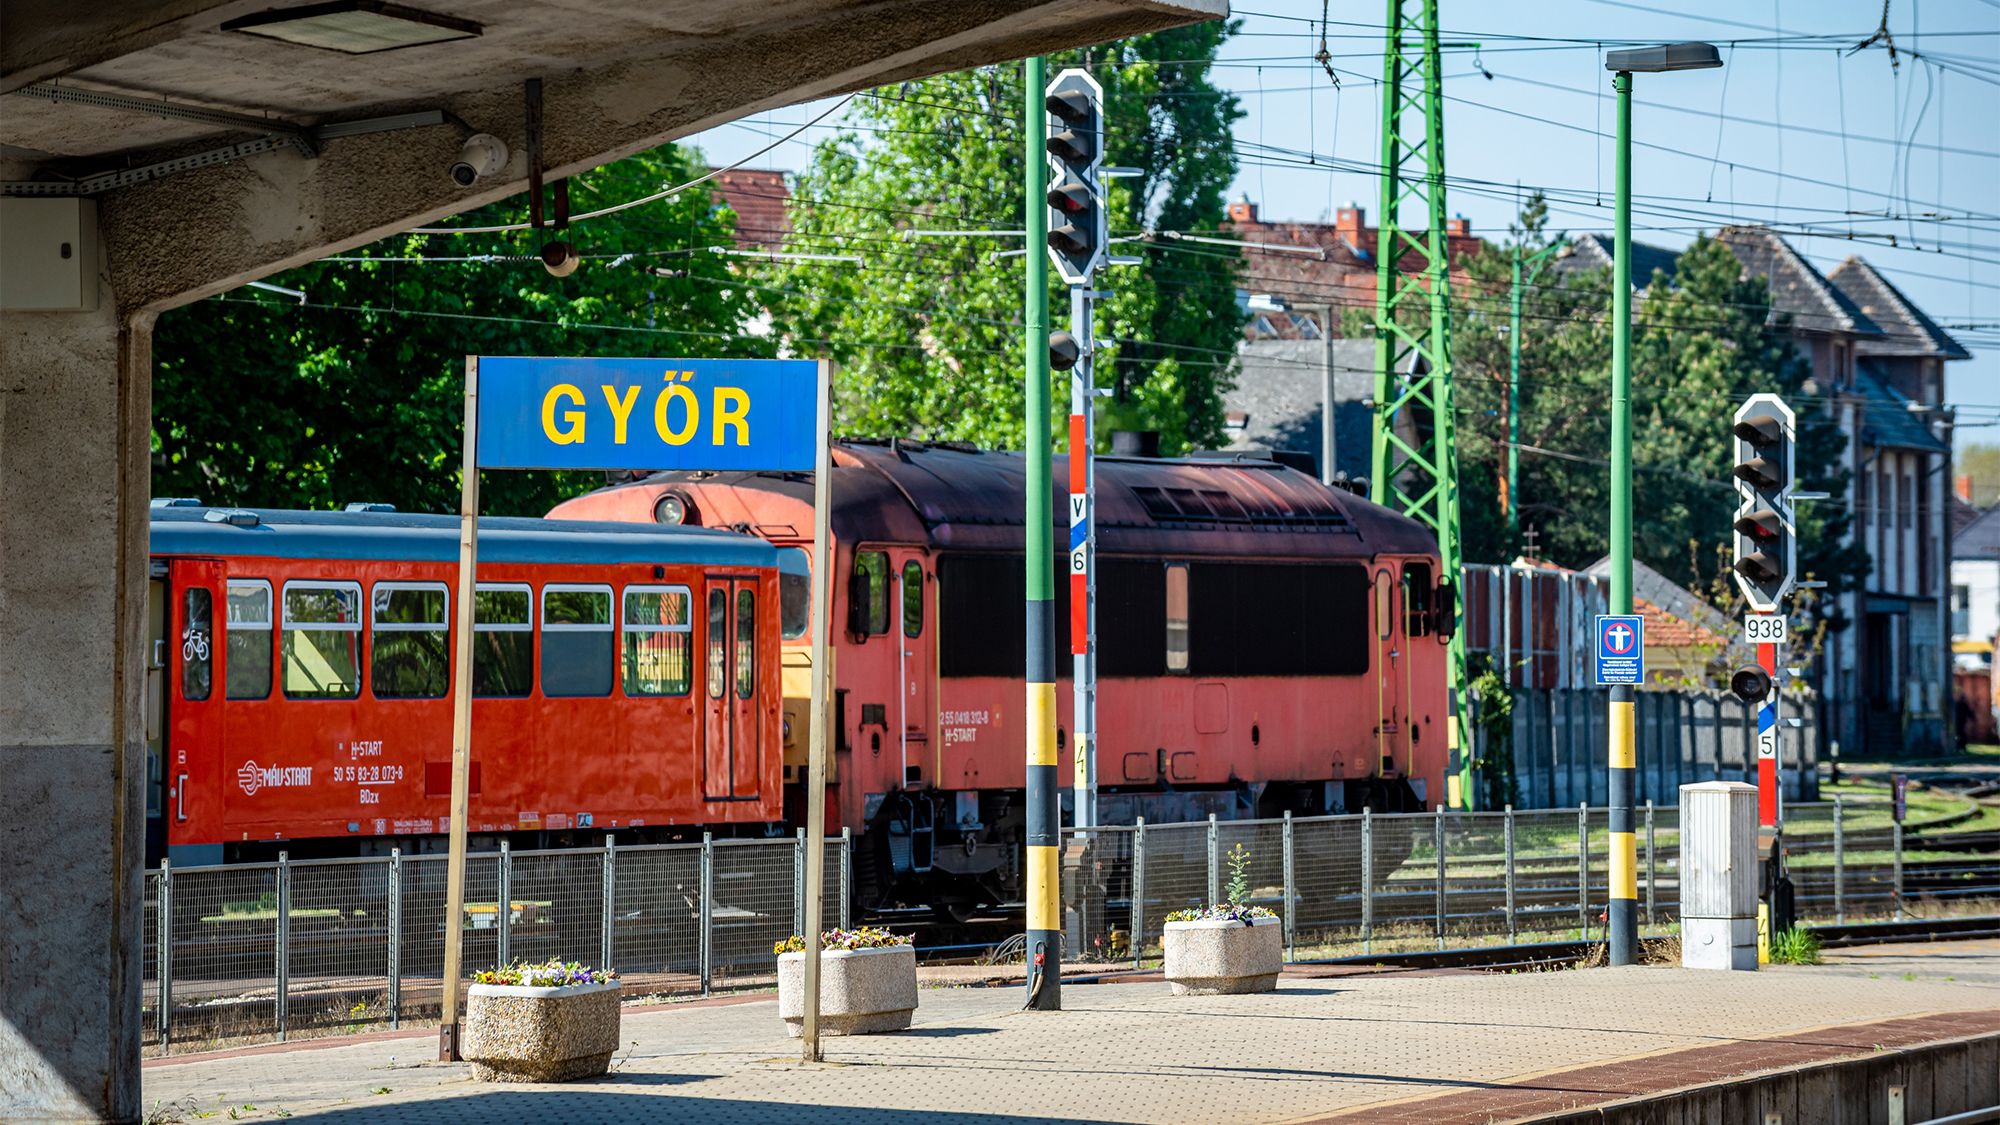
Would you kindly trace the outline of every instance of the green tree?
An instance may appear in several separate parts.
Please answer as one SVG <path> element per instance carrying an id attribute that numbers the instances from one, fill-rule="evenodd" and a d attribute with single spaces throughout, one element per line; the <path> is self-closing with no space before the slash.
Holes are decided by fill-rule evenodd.
<path id="1" fill-rule="evenodd" d="M 153 492 L 225 504 L 325 508 L 356 500 L 387 502 L 414 511 L 454 511 L 459 493 L 464 356 L 469 354 L 716 355 L 769 354 L 769 343 L 738 333 L 758 310 L 724 258 L 694 251 L 730 241 L 733 218 L 699 187 L 646 206 L 576 225 L 562 234 L 588 257 L 569 278 L 552 277 L 533 256 L 547 235 L 399 236 L 273 277 L 273 283 L 305 292 L 305 301 L 245 288 L 164 314 L 155 336 Z M 702 160 L 694 151 L 667 145 L 572 180 L 573 210 L 579 212 L 641 196 L 700 174 Z M 535 514 L 603 480 L 589 473 L 503 472 L 483 476 L 482 508 L 493 514 Z M 464 226 L 521 221 L 525 200 L 513 199 L 465 217 Z"/>
<path id="2" fill-rule="evenodd" d="M 1843 493 L 1847 480 L 1838 462 L 1846 439 L 1820 408 L 1783 316 L 1773 319 L 1766 282 L 1743 276 L 1741 264 L 1726 246 L 1704 236 L 1680 255 L 1672 278 L 1656 273 L 1635 306 L 1633 345 L 1635 557 L 1690 589 L 1706 589 L 1713 577 L 1700 563 L 1728 546 L 1738 498 L 1730 476 L 1733 450 L 1727 426 L 1738 403 L 1753 392 L 1776 391 L 1791 400 L 1799 416 L 1799 489 Z M 1538 554 L 1566 566 L 1585 567 L 1604 555 L 1608 533 L 1609 271 L 1545 273 L 1523 296 L 1521 394 L 1520 523 L 1537 530 Z M 1507 542 L 1498 484 L 1505 474 L 1508 294 L 1512 248 L 1531 252 L 1548 243 L 1539 199 L 1530 201 L 1506 243 L 1463 261 L 1468 283 L 1453 288 L 1453 357 L 1460 422 L 1459 464 L 1467 558 L 1476 561 L 1510 559 L 1523 545 Z M 1867 574 L 1868 560 L 1859 547 L 1843 546 L 1849 515 L 1837 505 L 1801 504 L 1800 574 L 1830 583 L 1814 613 L 1832 613 L 1838 593 Z"/>
<path id="3" fill-rule="evenodd" d="M 847 127 L 819 145 L 795 186 L 788 249 L 804 253 L 861 253 L 863 269 L 803 262 L 770 271 L 774 318 L 795 349 L 820 348 L 840 361 L 837 428 L 849 434 L 966 441 L 999 448 L 1021 448 L 1025 430 L 1021 407 L 1021 258 L 994 259 L 995 251 L 1020 248 L 1018 238 L 909 237 L 920 230 L 1020 229 L 1025 151 L 1018 66 L 941 75 L 864 95 L 848 113 Z M 1135 234 L 1145 228 L 1212 228 L 1223 218 L 1225 189 L 1236 171 L 1229 126 L 1240 114 L 1234 97 L 1212 86 L 1209 61 L 1232 28 L 1211 22 L 1054 57 L 1049 69 L 1087 65 L 1106 88 L 1108 164 L 1139 167 L 1144 175 L 1111 184 L 1113 234 Z M 1100 409 L 1100 435 L 1117 428 L 1160 430 L 1167 452 L 1221 443 L 1222 412 L 1239 326 L 1234 293 L 1238 259 L 1225 249 L 1211 254 L 1157 252 L 1139 269 L 1112 269 L 1099 278 L 1115 295 L 1099 305 L 1099 331 L 1118 340 L 1114 362 L 1098 364 L 1097 383 L 1114 394 Z M 1067 323 L 1067 294 L 1057 281 L 1051 288 L 1051 326 Z M 1067 414 L 1068 395 L 1060 390 L 1051 400 L 1056 415 Z"/>
<path id="4" fill-rule="evenodd" d="M 1956 450 L 1956 474 L 1971 477 L 1970 502 L 1979 507 L 1987 507 L 2000 500 L 2000 445 L 1985 443 L 1974 443 L 1961 446 Z"/>

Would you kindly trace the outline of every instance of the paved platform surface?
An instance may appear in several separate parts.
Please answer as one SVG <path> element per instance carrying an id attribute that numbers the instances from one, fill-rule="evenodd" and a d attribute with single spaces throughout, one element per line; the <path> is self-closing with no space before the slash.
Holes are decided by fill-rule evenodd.
<path id="1" fill-rule="evenodd" d="M 383 1122 L 669 1122 L 975 1125 L 1017 1121 L 1161 1122 L 1362 1120 L 1491 1121 L 1877 1048 L 2000 1030 L 2000 941 L 1838 951 L 1828 966 L 1771 968 L 1755 974 L 1698 973 L 1660 966 L 1504 975 L 1473 973 L 1356 975 L 1283 981 L 1276 995 L 1174 998 L 1161 983 L 1068 986 L 1063 1013 L 1021 1013 L 1018 989 L 926 989 L 911 1032 L 827 1041 L 827 1065 L 801 1066 L 770 999 L 626 1013 L 623 1051 L 607 1077 L 563 1086 L 500 1086 L 471 1082 L 466 1066 L 433 1064 L 435 1033 L 151 1061 L 145 1067 L 145 1103 L 167 1121 L 267 1119 L 349 1125 Z"/>

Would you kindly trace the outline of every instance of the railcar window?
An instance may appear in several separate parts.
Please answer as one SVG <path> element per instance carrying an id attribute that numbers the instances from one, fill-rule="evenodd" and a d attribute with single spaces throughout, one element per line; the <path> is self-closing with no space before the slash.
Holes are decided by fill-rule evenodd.
<path id="1" fill-rule="evenodd" d="M 798 561 L 801 573 L 789 573 L 781 567 L 779 575 L 781 634 L 784 640 L 795 640 L 804 636 L 809 628 L 811 587 L 810 574 L 803 572 L 809 568 L 809 556 L 805 550 L 795 547 L 780 548 L 780 555 L 787 561 Z"/>
<path id="2" fill-rule="evenodd" d="M 1165 664 L 1168 672 L 1183 673 L 1189 671 L 1189 617 L 1188 566 L 1184 562 L 1167 565 L 1165 573 Z"/>
<path id="3" fill-rule="evenodd" d="M 212 654 L 213 620 L 212 592 L 205 588 L 190 588 L 185 591 L 181 640 L 183 698 L 190 701 L 201 701 L 209 698 L 212 688 Z"/>
<path id="4" fill-rule="evenodd" d="M 889 593 L 888 589 L 889 563 L 886 551 L 860 551 L 855 554 L 854 574 L 867 576 L 868 594 L 866 613 L 867 631 L 869 635 L 886 634 L 889 630 Z"/>
<path id="5" fill-rule="evenodd" d="M 1360 566 L 1196 562 L 1189 567 L 1189 661 L 1191 674 L 1206 676 L 1357 675 L 1368 671 L 1368 578 Z"/>
<path id="6" fill-rule="evenodd" d="M 267 698 L 271 689 L 273 632 L 272 593 L 270 583 L 261 580 L 233 580 L 228 583 L 226 598 L 226 632 L 225 699 L 254 700 Z"/>
<path id="7" fill-rule="evenodd" d="M 738 699 L 750 699 L 753 693 L 755 676 L 755 599 L 753 590 L 741 589 L 737 591 L 736 608 L 736 671 L 735 676 L 736 692 Z"/>
<path id="8" fill-rule="evenodd" d="M 904 564 L 901 574 L 901 594 L 902 628 L 905 636 L 911 638 L 919 637 L 923 629 L 923 588 L 924 574 L 921 562 L 910 560 Z"/>
<path id="9" fill-rule="evenodd" d="M 609 586 L 550 585 L 543 587 L 542 608 L 542 692 L 549 697 L 607 696 L 611 691 L 616 640 L 611 614 L 611 592 Z"/>
<path id="10" fill-rule="evenodd" d="M 360 585 L 350 582 L 289 582 L 284 585 L 282 626 L 280 640 L 284 694 L 293 699 L 350 699 L 358 697 L 361 668 L 360 634 L 362 629 Z"/>
<path id="11" fill-rule="evenodd" d="M 726 691 L 725 684 L 728 674 L 727 597 L 723 590 L 718 589 L 709 591 L 707 614 L 707 696 L 711 699 L 721 699 Z"/>
<path id="12" fill-rule="evenodd" d="M 627 587 L 623 594 L 622 684 L 627 696 L 686 696 L 692 689 L 692 641 L 691 592 L 685 587 Z"/>
<path id="13" fill-rule="evenodd" d="M 531 694 L 533 675 L 533 650 L 532 593 L 528 585 L 480 585 L 476 588 L 474 598 L 474 638 L 473 689 L 476 697 L 523 697 Z"/>
<path id="14" fill-rule="evenodd" d="M 372 693 L 379 699 L 410 698 L 439 698 L 447 694 L 449 679 L 448 593 L 443 585 L 382 582 L 371 587 L 372 623 L 370 650 L 370 682 Z"/>
<path id="15" fill-rule="evenodd" d="M 1434 588 L 1429 563 L 1411 562 L 1404 565 L 1402 573 L 1405 627 L 1406 634 L 1413 639 L 1430 635 Z"/>

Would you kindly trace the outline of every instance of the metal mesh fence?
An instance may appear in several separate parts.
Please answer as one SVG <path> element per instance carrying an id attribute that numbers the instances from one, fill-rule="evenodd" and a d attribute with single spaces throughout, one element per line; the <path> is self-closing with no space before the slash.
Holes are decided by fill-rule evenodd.
<path id="1" fill-rule="evenodd" d="M 288 864 L 288 928 L 286 934 L 286 1031 L 320 1027 L 366 1030 L 389 1021 L 389 867 L 382 862 L 342 860 Z"/>
<path id="2" fill-rule="evenodd" d="M 153 1045 L 159 1041 L 160 951 L 160 920 L 159 899 L 162 876 L 155 870 L 143 874 L 142 968 L 142 1010 L 141 1033 L 143 1045 Z"/>
<path id="3" fill-rule="evenodd" d="M 621 973 L 630 989 L 644 993 L 700 992 L 699 963 L 700 845 L 693 844 L 617 847 L 614 862 L 614 906 L 610 964 Z"/>
<path id="4" fill-rule="evenodd" d="M 447 861 L 441 856 L 316 861 L 148 872 L 144 882 L 144 998 L 148 1043 L 185 1047 L 256 1036 L 358 1029 L 438 1014 L 445 926 L 460 926 L 467 974 L 507 960 L 575 960 L 618 968 L 632 994 L 693 994 L 717 988 L 769 987 L 774 977 L 773 944 L 802 929 L 805 894 L 802 838 L 469 855 L 463 917 L 445 918 Z M 1064 839 L 1063 900 L 1069 962 L 1155 961 L 1169 913 L 1238 897 L 1281 915 L 1295 959 L 1432 948 L 1509 937 L 1525 941 L 1601 937 L 1607 900 L 1609 832 L 1605 809 L 1573 809 L 1506 813 L 1395 814 L 1109 827 Z M 1799 916 L 1817 922 L 1924 914 L 2000 897 L 2000 869 L 1923 824 L 1900 834 L 1885 806 L 1794 805 L 1786 809 L 1786 839 Z M 1680 851 L 1678 809 L 1658 805 L 1636 817 L 1641 924 L 1661 933 L 1678 919 Z M 848 923 L 849 853 L 841 840 L 829 840 L 825 860 L 825 928 Z M 1242 895 L 1231 887 L 1235 855 L 1242 861 Z"/>

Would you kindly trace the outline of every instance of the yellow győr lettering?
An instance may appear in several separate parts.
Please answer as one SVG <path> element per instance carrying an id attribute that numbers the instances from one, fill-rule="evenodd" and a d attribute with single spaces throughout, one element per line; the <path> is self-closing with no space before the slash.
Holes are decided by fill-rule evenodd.
<path id="1" fill-rule="evenodd" d="M 582 443 L 585 435 L 585 413 L 581 408 L 586 401 L 581 389 L 572 384 L 562 383 L 551 387 L 545 395 L 542 407 L 541 418 L 545 434 L 553 444 L 567 444 Z M 563 410 L 562 415 L 567 428 L 559 430 L 556 420 L 558 398 L 567 398 L 577 409 Z"/>
<path id="2" fill-rule="evenodd" d="M 614 427 L 614 444 L 621 445 L 626 443 L 629 417 L 641 393 L 641 389 L 637 384 L 627 387 L 622 398 L 614 394 L 614 388 L 610 385 L 602 385 L 601 389 L 612 415 Z"/>
<path id="3" fill-rule="evenodd" d="M 714 414 L 711 443 L 716 447 L 725 444 L 725 429 L 732 428 L 736 431 L 735 445 L 744 446 L 750 445 L 747 413 L 750 406 L 749 396 L 743 389 L 735 387 L 716 387 L 713 393 L 713 403 Z"/>
<path id="4" fill-rule="evenodd" d="M 669 373 L 665 376 L 668 386 L 657 396 L 654 408 L 654 418 L 656 429 L 662 441 L 672 446 L 685 445 L 698 432 L 700 413 L 698 397 L 694 391 L 676 380 L 692 378 L 692 372 Z M 669 408 L 676 400 L 682 404 L 684 412 L 684 425 L 677 429 L 670 428 L 668 421 Z"/>

